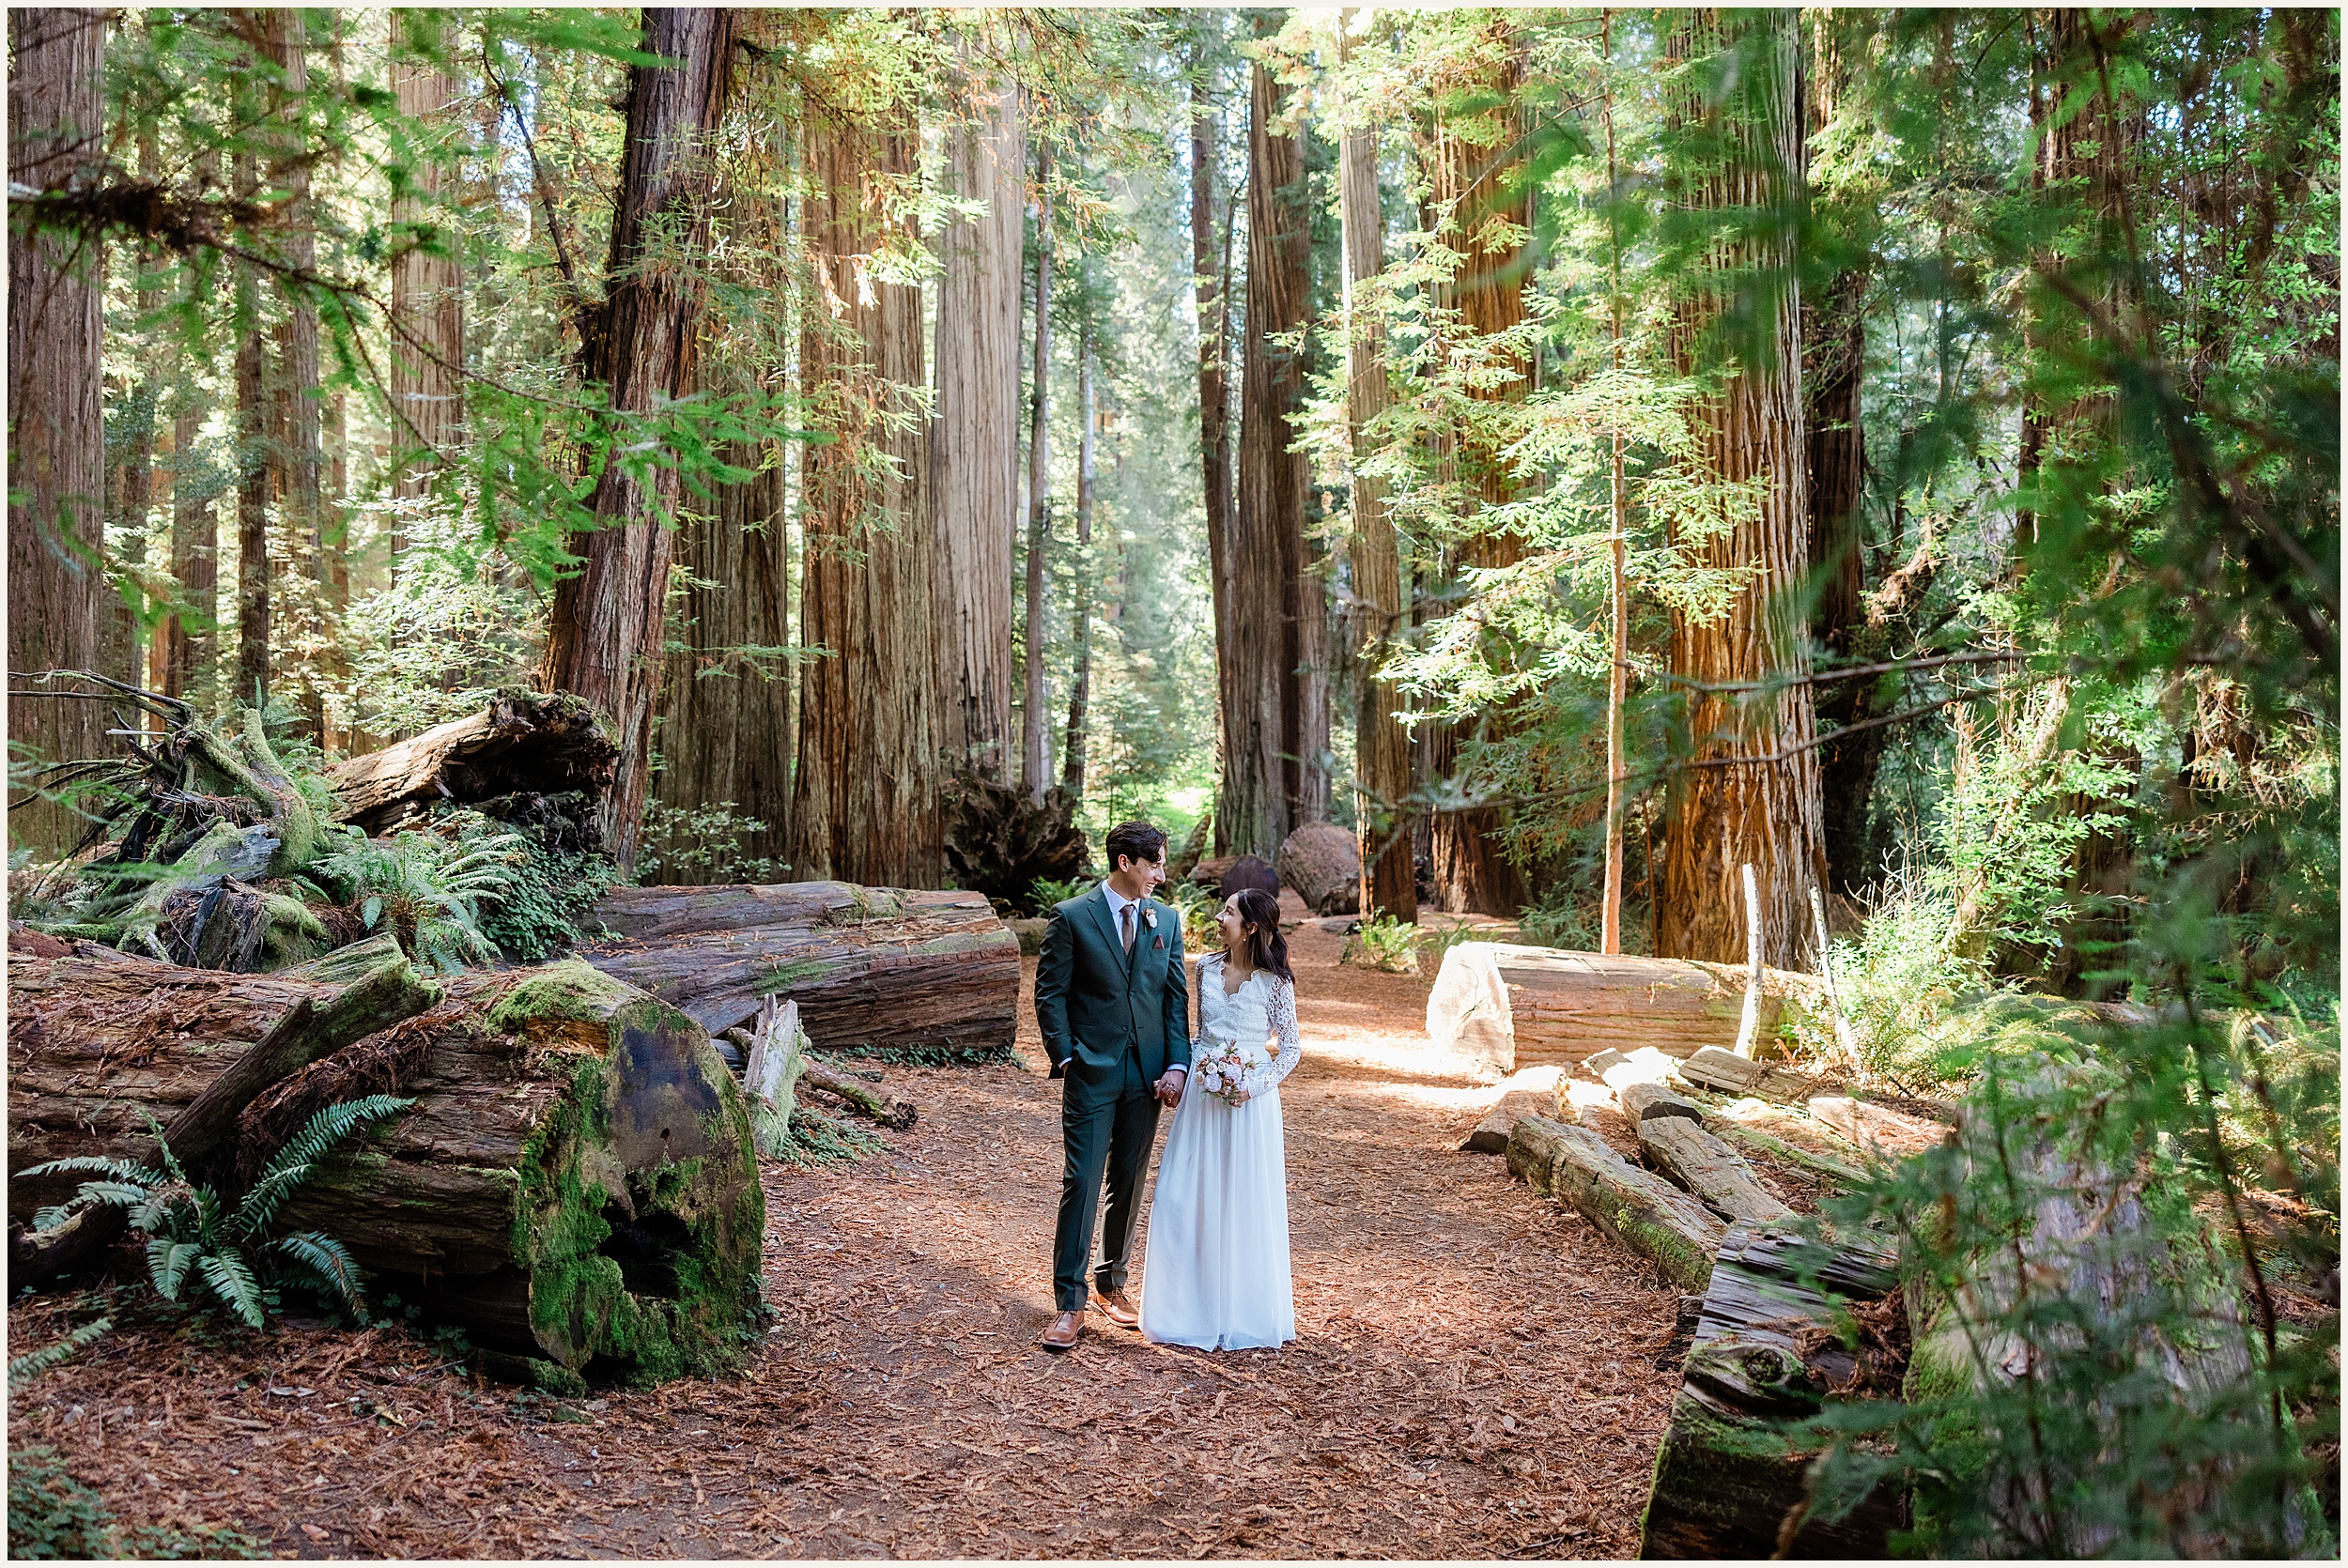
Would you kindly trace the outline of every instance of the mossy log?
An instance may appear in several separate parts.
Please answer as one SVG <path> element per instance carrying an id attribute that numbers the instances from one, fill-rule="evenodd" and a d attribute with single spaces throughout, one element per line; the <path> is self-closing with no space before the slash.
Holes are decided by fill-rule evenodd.
<path id="1" fill-rule="evenodd" d="M 342 1240 L 384 1290 L 466 1331 L 473 1345 L 552 1387 L 577 1387 L 581 1377 L 645 1382 L 721 1366 L 736 1353 L 757 1305 L 764 1208 L 746 1102 L 703 1030 L 681 1011 L 576 961 L 533 970 L 457 976 L 444 982 L 452 1006 L 409 1022 L 432 1029 L 396 1089 L 418 1103 L 324 1161 L 282 1214 L 284 1227 L 321 1229 Z M 280 1016 L 341 989 L 314 980 L 10 955 L 10 1170 L 70 1153 L 131 1153 L 147 1131 L 141 1106 L 168 1121 L 232 1067 Z M 330 1102 L 378 1034 L 309 1065 L 276 1092 Z M 12 1216 L 61 1195 L 10 1182 Z"/>
<path id="2" fill-rule="evenodd" d="M 1678 1070 L 1687 1082 L 1713 1092 L 1736 1096 L 1750 1096 L 1800 1108 L 1821 1088 L 1818 1081 L 1788 1068 L 1738 1055 L 1733 1052 L 1713 1045 L 1690 1053 Z"/>
<path id="3" fill-rule="evenodd" d="M 1552 1063 L 1570 1068 L 1599 1052 L 1651 1046 L 1678 1058 L 1706 1047 L 1734 1045 L 1742 1015 L 1748 972 L 1743 967 L 1682 961 L 1614 956 L 1499 943 L 1469 942 L 1449 948 L 1427 1003 L 1426 1026 L 1430 1041 L 1477 1068 L 1507 1072 L 1529 1065 Z M 1788 1007 L 1809 1008 L 1817 984 L 1812 977 L 1785 971 L 1764 970 L 1759 1025 L 1765 1036 L 1775 1031 Z"/>
<path id="4" fill-rule="evenodd" d="M 1648 1162 L 1726 1221 L 1774 1223 L 1793 1217 L 1787 1205 L 1762 1188 L 1749 1165 L 1736 1152 L 1695 1121 L 1675 1115 L 1661 1115 L 1637 1122 L 1639 1142 Z"/>
<path id="5" fill-rule="evenodd" d="M 590 817 L 615 777 L 617 748 L 594 707 L 575 696 L 508 689 L 496 692 L 482 712 L 443 724 L 383 749 L 347 760 L 328 775 L 338 800 L 337 817 L 373 835 L 386 834 L 443 799 L 472 806 L 504 797 L 578 793 L 585 799 L 584 814 Z"/>
<path id="6" fill-rule="evenodd" d="M 1904 1498 L 1885 1489 L 1831 1527 L 1804 1517 L 1805 1475 L 1815 1453 L 1790 1441 L 1781 1423 L 1816 1412 L 1833 1389 L 1853 1383 L 1859 1359 L 1835 1331 L 1842 1303 L 1882 1301 L 1897 1283 L 1887 1258 L 1870 1252 L 1835 1249 L 1761 1227 L 1741 1224 L 1729 1228 L 1714 1263 L 1701 1314 L 1653 1476 L 1642 1530 L 1643 1559 L 1884 1558 L 1891 1530 L 1906 1528 Z"/>
<path id="7" fill-rule="evenodd" d="M 1629 1248 L 1651 1259 L 1666 1278 L 1690 1290 L 1705 1288 L 1724 1227 L 1703 1205 L 1654 1174 L 1631 1165 L 1592 1130 L 1535 1115 L 1522 1118 L 1512 1131 L 1508 1150 L 1509 1168 L 1535 1187 L 1568 1204 Z"/>
<path id="8" fill-rule="evenodd" d="M 830 1052 L 874 1047 L 943 1055 L 993 1056 L 1009 1051 L 1013 1038 L 1021 973 L 1018 942 L 977 893 L 902 890 L 824 882 L 768 885 L 660 886 L 613 889 L 586 918 L 613 935 L 582 954 L 595 967 L 667 1000 L 714 1033 L 747 1023 L 767 996 L 794 1000 L 811 1044 Z"/>

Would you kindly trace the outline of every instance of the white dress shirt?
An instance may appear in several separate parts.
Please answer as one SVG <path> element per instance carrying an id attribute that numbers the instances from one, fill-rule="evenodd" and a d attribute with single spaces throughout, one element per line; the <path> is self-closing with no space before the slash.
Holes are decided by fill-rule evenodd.
<path id="1" fill-rule="evenodd" d="M 1105 879 L 1100 884 L 1109 906 L 1111 929 L 1122 945 L 1125 931 L 1121 924 L 1124 909 L 1140 904 L 1142 900 L 1124 898 Z M 1134 917 L 1134 937 L 1137 945 L 1143 929 L 1139 910 L 1135 911 Z"/>

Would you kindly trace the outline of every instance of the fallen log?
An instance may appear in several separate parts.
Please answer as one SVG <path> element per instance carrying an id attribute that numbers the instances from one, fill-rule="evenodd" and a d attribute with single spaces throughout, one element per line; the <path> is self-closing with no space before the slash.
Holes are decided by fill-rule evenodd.
<path id="1" fill-rule="evenodd" d="M 505 689 L 495 693 L 482 712 L 446 723 L 378 751 L 349 759 L 330 771 L 329 779 L 338 801 L 337 817 L 376 837 L 391 832 L 443 799 L 471 806 L 506 799 L 575 794 L 582 798 L 577 815 L 590 820 L 614 778 L 618 750 L 592 705 L 574 696 Z"/>
<path id="2" fill-rule="evenodd" d="M 1812 1171 L 1848 1190 L 1866 1180 L 1864 1173 L 1858 1168 L 1738 1122 L 1723 1118 L 1709 1124 L 1724 1139 L 1742 1143 L 1783 1161 Z"/>
<path id="3" fill-rule="evenodd" d="M 162 1145 L 190 1171 L 208 1174 L 246 1108 L 261 1095 L 312 1062 L 436 1004 L 441 988 L 418 976 L 395 947 L 361 976 L 339 990 L 299 997 L 252 1045 L 225 1066 L 163 1126 L 161 1138 L 138 1138 L 121 1153 L 138 1165 L 161 1165 Z M 19 1236 L 11 1248 L 11 1281 L 17 1285 L 40 1284 L 90 1260 L 126 1230 L 127 1210 L 112 1205 L 80 1209 L 61 1225 Z M 51 1072 L 20 1071 L 11 1028 L 11 1172 L 42 1160 L 18 1161 L 19 1145 L 32 1146 L 34 1129 L 67 1147 L 50 1159 L 85 1151 L 84 1123 L 60 1126 L 60 1096 L 41 1090 L 54 1083 L 54 1056 L 39 1063 Z M 50 1176 L 10 1181 L 10 1218 L 18 1218 L 20 1201 L 38 1208 L 44 1191 L 61 1199 L 80 1185 L 78 1176 Z M 29 1043 L 24 1055 L 29 1067 L 36 1051 Z M 28 1128 L 25 1139 L 16 1136 L 19 1125 Z"/>
<path id="4" fill-rule="evenodd" d="M 1504 1153 L 1507 1150 L 1514 1127 L 1527 1115 L 1547 1115 L 1552 1107 L 1552 1095 L 1531 1090 L 1506 1091 L 1458 1147 L 1463 1152 Z"/>
<path id="5" fill-rule="evenodd" d="M 1811 1117 L 1872 1155 L 1895 1157 L 1917 1152 L 1941 1142 L 1947 1131 L 1941 1125 L 1865 1101 L 1840 1096 L 1817 1096 L 1807 1101 Z"/>
<path id="6" fill-rule="evenodd" d="M 1706 1118 L 1699 1107 L 1658 1083 L 1634 1081 L 1624 1084 L 1617 1091 L 1617 1102 L 1624 1115 L 1635 1123 L 1643 1123 L 1655 1118 L 1685 1119 L 1700 1127 Z"/>
<path id="7" fill-rule="evenodd" d="M 1720 1093 L 1770 1099 L 1800 1108 L 1821 1088 L 1818 1081 L 1790 1069 L 1736 1055 L 1733 1052 L 1709 1046 L 1691 1053 L 1678 1069 L 1681 1076 L 1695 1085 Z"/>
<path id="8" fill-rule="evenodd" d="M 744 1024 L 767 996 L 796 1002 L 802 1025 L 813 1046 L 832 1051 L 878 1048 L 922 1056 L 991 1058 L 1009 1052 L 1013 1039 L 1021 974 L 1017 941 L 979 894 L 873 888 L 830 883 L 619 888 L 605 896 L 586 919 L 612 935 L 580 955 L 595 967 L 665 1000 L 714 1033 Z"/>
<path id="9" fill-rule="evenodd" d="M 363 1268 L 435 1321 L 458 1326 L 507 1373 L 574 1390 L 583 1377 L 648 1382 L 727 1364 L 755 1310 L 765 1209 L 745 1100 L 701 1027 L 681 1012 L 582 963 L 572 961 L 525 971 L 454 976 L 443 984 L 452 1004 L 363 1038 L 287 1077 L 239 1126 L 298 1127 L 315 1109 L 385 1085 L 377 1074 L 387 1053 L 406 1062 L 394 1087 L 417 1104 L 322 1162 L 279 1217 L 284 1229 L 318 1228 L 342 1240 Z M 339 990 L 315 981 L 11 956 L 9 1170 L 70 1153 L 136 1154 L 145 1128 L 139 1106 L 168 1115 L 195 1102 L 284 1016 Z M 11 1180 L 11 1215 L 51 1196 Z"/>
<path id="10" fill-rule="evenodd" d="M 1653 1046 L 1674 1056 L 1686 1056 L 1703 1047 L 1735 1043 L 1748 978 L 1743 967 L 1682 961 L 1613 956 L 1499 943 L 1469 942 L 1450 947 L 1427 1002 L 1426 1025 L 1430 1041 L 1477 1068 L 1507 1072 L 1538 1062 L 1573 1068 L 1599 1052 Z M 1790 1008 L 1808 1008 L 1815 985 L 1814 978 L 1786 971 L 1765 970 L 1758 1017 L 1764 1035 L 1774 1032 Z"/>
<path id="11" fill-rule="evenodd" d="M 1729 1228 L 1719 1250 L 1655 1469 L 1642 1528 L 1641 1557 L 1671 1559 L 1884 1558 L 1891 1531 L 1907 1527 L 1905 1497 L 1884 1488 L 1833 1526 L 1806 1518 L 1804 1479 L 1816 1452 L 1791 1441 L 1783 1423 L 1815 1413 L 1832 1391 L 1875 1392 L 1870 1384 L 1895 1370 L 1872 1344 L 1865 1362 L 1834 1332 L 1845 1302 L 1881 1303 L 1875 1316 L 1895 1314 L 1895 1275 L 1887 1258 L 1867 1251 L 1833 1249 L 1759 1226 L 1740 1224 Z"/>
<path id="12" fill-rule="evenodd" d="M 1536 1188 L 1570 1205 L 1627 1247 L 1653 1260 L 1665 1277 L 1689 1289 L 1704 1289 L 1723 1231 L 1722 1223 L 1698 1202 L 1653 1174 L 1630 1165 L 1594 1131 L 1536 1115 L 1521 1119 L 1512 1132 L 1508 1152 L 1509 1168 Z"/>
<path id="13" fill-rule="evenodd" d="M 849 1075 L 815 1059 L 807 1060 L 801 1081 L 841 1099 L 881 1126 L 897 1131 L 912 1128 L 919 1115 L 916 1107 L 909 1101 L 881 1094 Z"/>
<path id="14" fill-rule="evenodd" d="M 1732 1148 L 1704 1130 L 1700 1122 L 1675 1115 L 1664 1115 L 1638 1122 L 1638 1136 L 1642 1151 L 1656 1168 L 1725 1221 L 1775 1223 L 1791 1218 L 1793 1210 L 1762 1187 L 1749 1166 Z"/>

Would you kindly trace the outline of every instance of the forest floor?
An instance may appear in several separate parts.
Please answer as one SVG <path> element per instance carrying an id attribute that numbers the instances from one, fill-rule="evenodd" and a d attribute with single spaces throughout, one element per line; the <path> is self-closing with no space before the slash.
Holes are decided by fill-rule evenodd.
<path id="1" fill-rule="evenodd" d="M 891 1072 L 891 1087 L 921 1106 L 919 1124 L 857 1164 L 768 1171 L 767 1295 L 777 1321 L 739 1377 L 562 1401 L 479 1381 L 428 1342 L 388 1328 L 355 1334 L 291 1322 L 264 1335 L 224 1332 L 214 1319 L 128 1325 L 11 1398 L 11 1445 L 51 1444 L 127 1523 L 172 1530 L 234 1525 L 280 1555 L 485 1557 L 1623 1557 L 1634 1554 L 1649 1473 L 1678 1378 L 1669 1341 L 1676 1293 L 1579 1218 L 1511 1181 L 1499 1159 L 1456 1151 L 1495 1094 L 1446 1070 L 1423 1043 L 1424 979 L 1338 967 L 1339 937 L 1307 923 L 1291 934 L 1305 1055 L 1284 1089 L 1298 1340 L 1283 1349 L 1217 1355 L 1150 1345 L 1094 1317 L 1074 1353 L 1049 1357 L 1033 1343 L 1050 1317 L 1047 1260 L 1059 1164 L 1058 1084 L 1045 1081 L 1025 997 L 1018 1064 Z M 48 1342 L 63 1319 L 54 1301 L 11 1306 L 12 1350 Z"/>

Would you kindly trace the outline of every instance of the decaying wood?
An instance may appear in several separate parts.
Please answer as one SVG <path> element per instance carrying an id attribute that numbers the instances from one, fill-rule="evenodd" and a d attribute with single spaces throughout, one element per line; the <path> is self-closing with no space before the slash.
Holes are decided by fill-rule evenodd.
<path id="1" fill-rule="evenodd" d="M 949 876 L 959 885 L 1017 909 L 1034 908 L 1036 880 L 1066 881 L 1081 876 L 1089 852 L 1086 837 L 1074 822 L 1076 802 L 1057 785 L 1033 801 L 1022 791 L 992 778 L 966 773 L 957 776 L 948 787 L 945 807 L 945 855 Z"/>
<path id="2" fill-rule="evenodd" d="M 575 961 L 533 970 L 454 976 L 442 987 L 456 1006 L 418 1016 L 437 1022 L 400 1091 L 417 1103 L 322 1162 L 280 1217 L 281 1226 L 335 1235 L 379 1283 L 510 1363 L 558 1386 L 587 1371 L 652 1381 L 724 1361 L 755 1302 L 764 1213 L 745 1102 L 702 1028 L 680 1011 Z M 142 1108 L 175 1128 L 290 1017 L 347 1018 L 334 1005 L 356 989 L 278 976 L 237 976 L 144 963 L 10 956 L 10 1171 L 72 1153 L 137 1157 L 148 1140 Z M 340 1070 L 339 1051 L 286 1077 L 275 1094 L 315 1098 L 311 1078 Z M 46 1183 L 10 1181 L 11 1217 L 67 1194 Z"/>
<path id="3" fill-rule="evenodd" d="M 1695 1200 L 1655 1175 L 1630 1164 L 1595 1132 L 1534 1115 L 1521 1119 L 1512 1131 L 1508 1150 L 1509 1169 L 1537 1189 L 1570 1205 L 1624 1245 L 1652 1259 L 1666 1277 L 1691 1290 L 1704 1288 L 1723 1231 L 1722 1223 Z"/>
<path id="4" fill-rule="evenodd" d="M 1817 1081 L 1789 1069 L 1739 1056 L 1729 1051 L 1708 1046 L 1691 1053 L 1679 1068 L 1679 1074 L 1694 1085 L 1725 1094 L 1754 1097 L 1796 1106 L 1804 1106 L 1820 1086 Z"/>
<path id="5" fill-rule="evenodd" d="M 1697 1121 L 1675 1115 L 1662 1115 L 1638 1123 L 1638 1136 L 1642 1150 L 1656 1168 L 1726 1221 L 1773 1223 L 1791 1218 L 1793 1212 L 1785 1204 L 1763 1189 L 1745 1161 L 1718 1138 L 1707 1132 Z"/>
<path id="6" fill-rule="evenodd" d="M 442 799 L 473 806 L 509 796 L 581 794 L 583 815 L 590 820 L 614 781 L 618 749 L 592 706 L 576 697 L 503 689 L 491 699 L 483 712 L 440 725 L 379 751 L 347 760 L 329 774 L 339 803 L 338 817 L 372 835 L 386 834 Z"/>
<path id="7" fill-rule="evenodd" d="M 894 1131 L 912 1128 L 919 1115 L 912 1102 L 879 1093 L 855 1078 L 819 1061 L 810 1059 L 804 1064 L 803 1082 L 838 1097 L 878 1124 Z"/>
<path id="8" fill-rule="evenodd" d="M 1505 1093 L 1460 1145 L 1460 1150 L 1487 1153 L 1506 1153 L 1508 1147 L 1512 1131 L 1519 1121 L 1528 1115 L 1547 1115 L 1552 1108 L 1552 1095 L 1531 1090 L 1512 1090 Z"/>
<path id="9" fill-rule="evenodd" d="M 1475 1067 L 1506 1072 L 1537 1062 L 1574 1067 L 1602 1050 L 1651 1046 L 1676 1056 L 1735 1043 L 1748 978 L 1740 966 L 1605 955 L 1477 941 L 1450 947 L 1426 1006 L 1429 1041 Z M 1816 983 L 1811 977 L 1781 970 L 1764 970 L 1758 1018 L 1763 1034 L 1774 1033 L 1788 1007 L 1807 1009 Z"/>
<path id="10" fill-rule="evenodd" d="M 1705 1119 L 1702 1110 L 1692 1102 L 1674 1093 L 1662 1084 L 1647 1081 L 1635 1081 L 1622 1084 L 1617 1091 L 1617 1102 L 1625 1115 L 1637 1124 L 1659 1118 L 1685 1119 L 1700 1126 Z"/>
<path id="11" fill-rule="evenodd" d="M 596 968 L 665 999 L 714 1032 L 743 1024 L 768 996 L 795 1001 L 811 1042 L 833 1051 L 865 1047 L 983 1056 L 1008 1050 L 1013 1039 L 1021 972 L 1018 943 L 981 894 L 860 887 L 838 882 L 786 884 L 618 888 L 599 902 L 586 920 L 616 938 L 589 947 L 582 956 Z"/>
<path id="12" fill-rule="evenodd" d="M 1718 1118 L 1708 1124 L 1711 1130 L 1726 1139 L 1743 1143 L 1779 1159 L 1815 1172 L 1846 1188 L 1855 1187 L 1865 1179 L 1864 1174 L 1856 1167 L 1758 1130 L 1726 1118 Z"/>
<path id="13" fill-rule="evenodd" d="M 298 996 L 249 1048 L 228 1062 L 164 1125 L 161 1141 L 183 1165 L 201 1172 L 226 1143 L 241 1112 L 258 1096 L 312 1061 L 434 1005 L 440 997 L 440 987 L 420 977 L 395 950 L 358 980 L 337 990 Z M 41 1094 L 35 1083 L 54 1082 L 55 1058 L 41 1059 L 50 1075 L 23 1071 L 11 1029 L 10 1173 L 53 1159 L 91 1152 L 116 1154 L 147 1166 L 162 1160 L 155 1138 L 138 1138 L 131 1147 L 89 1148 L 82 1127 L 60 1117 L 60 1097 Z M 83 1208 L 59 1227 L 21 1236 L 12 1249 L 11 1279 L 18 1286 L 41 1284 L 87 1261 L 123 1233 L 128 1216 L 120 1207 Z M 60 1201 L 80 1184 L 80 1176 L 55 1176 L 9 1181 L 10 1218 L 22 1220 L 47 1202 Z M 19 1117 L 47 1115 L 48 1125 L 28 1121 L 25 1137 L 18 1137 Z M 23 1062 L 31 1067 L 40 1045 L 27 1041 Z M 39 1144 L 56 1152 L 19 1157 Z M 87 961 L 54 961 L 50 963 L 83 964 Z M 22 994 L 12 975 L 12 992 Z"/>
<path id="14" fill-rule="evenodd" d="M 1702 1314 L 1655 1470 L 1643 1529 L 1641 1557 L 1676 1559 L 1883 1558 L 1891 1530 L 1906 1527 L 1904 1499 L 1882 1490 L 1843 1520 L 1829 1527 L 1803 1517 L 1805 1473 L 1815 1453 L 1789 1442 L 1780 1423 L 1816 1411 L 1831 1390 L 1850 1385 L 1862 1367 L 1833 1330 L 1838 1300 L 1882 1301 L 1897 1283 L 1886 1256 L 1828 1247 L 1758 1226 L 1740 1224 L 1727 1230 L 1706 1289 Z M 1804 1274 L 1815 1274 L 1824 1290 L 1803 1284 Z"/>

